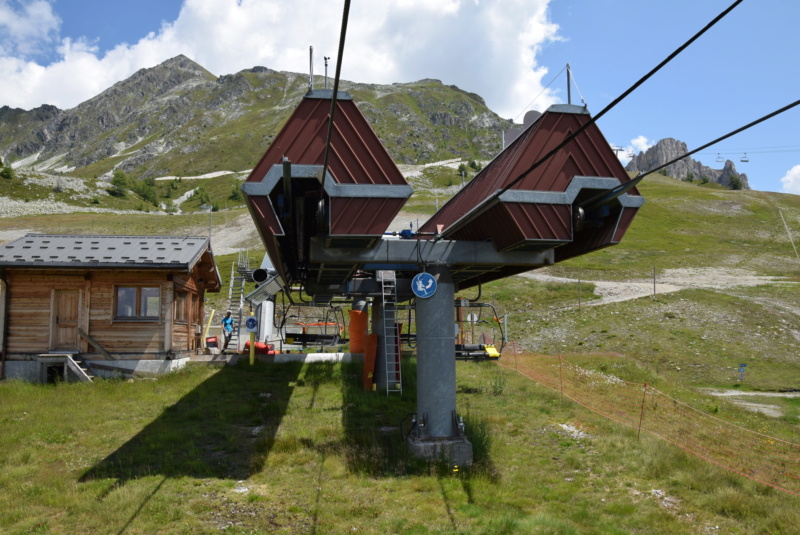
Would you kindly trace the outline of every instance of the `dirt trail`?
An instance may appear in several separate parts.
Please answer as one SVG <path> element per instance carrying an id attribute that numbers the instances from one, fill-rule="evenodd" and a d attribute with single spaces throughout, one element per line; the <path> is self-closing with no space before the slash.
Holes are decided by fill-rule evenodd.
<path id="1" fill-rule="evenodd" d="M 746 270 L 722 268 L 678 268 L 666 270 L 656 276 L 655 287 L 652 279 L 648 280 L 641 279 L 632 281 L 584 281 L 595 285 L 595 291 L 602 299 L 587 302 L 586 305 L 601 305 L 649 296 L 670 293 L 689 288 L 722 289 L 757 286 L 783 281 L 779 278 L 760 276 Z M 576 279 L 556 277 L 539 271 L 522 273 L 523 277 L 543 282 L 577 283 Z"/>
<path id="2" fill-rule="evenodd" d="M 777 405 L 766 403 L 759 403 L 742 399 L 747 397 L 770 398 L 796 398 L 800 397 L 800 392 L 749 392 L 734 390 L 727 390 L 707 389 L 699 389 L 705 393 L 715 397 L 722 397 L 735 404 L 753 412 L 762 413 L 768 416 L 777 418 L 782 416 L 783 412 L 782 408 Z"/>

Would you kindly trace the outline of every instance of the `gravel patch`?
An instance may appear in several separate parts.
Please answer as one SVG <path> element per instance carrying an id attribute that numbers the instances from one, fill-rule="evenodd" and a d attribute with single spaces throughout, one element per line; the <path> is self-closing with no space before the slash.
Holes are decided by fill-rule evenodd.
<path id="1" fill-rule="evenodd" d="M 10 218 L 34 215 L 71 213 L 104 213 L 127 214 L 140 214 L 143 212 L 132 210 L 118 210 L 96 207 L 77 206 L 64 203 L 59 201 L 47 200 L 39 200 L 27 202 L 14 200 L 6 197 L 0 197 L 0 217 L 5 218 Z M 149 212 L 152 213 L 164 213 L 162 212 Z"/>

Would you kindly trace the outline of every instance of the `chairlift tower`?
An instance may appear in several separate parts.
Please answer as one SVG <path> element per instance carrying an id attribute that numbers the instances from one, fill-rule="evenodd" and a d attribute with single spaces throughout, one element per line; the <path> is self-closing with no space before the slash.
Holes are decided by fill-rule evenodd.
<path id="1" fill-rule="evenodd" d="M 413 191 L 349 95 L 340 91 L 334 103 L 331 90 L 309 91 L 242 186 L 246 201 L 277 274 L 285 286 L 298 285 L 316 303 L 328 303 L 335 299 L 350 299 L 359 304 L 373 296 L 373 327 L 379 339 L 375 375 L 378 390 L 391 394 L 401 382 L 393 306 L 415 298 L 417 338 L 417 411 L 406 443 L 413 455 L 431 459 L 446 458 L 456 465 L 471 465 L 473 452 L 456 405 L 455 294 L 469 288 L 591 252 L 620 242 L 644 200 L 595 124 L 591 124 L 544 165 L 530 170 L 540 156 L 539 147 L 553 146 L 591 120 L 584 106 L 553 105 L 416 231 L 387 236 L 386 231 Z M 334 105 L 338 125 L 330 140 L 331 157 L 327 170 L 323 166 L 326 124 Z"/>

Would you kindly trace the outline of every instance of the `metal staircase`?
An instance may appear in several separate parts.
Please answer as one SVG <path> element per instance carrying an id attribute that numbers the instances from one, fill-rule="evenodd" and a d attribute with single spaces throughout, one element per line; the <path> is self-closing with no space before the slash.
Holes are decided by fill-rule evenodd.
<path id="1" fill-rule="evenodd" d="M 383 341 L 384 346 L 387 396 L 393 392 L 402 393 L 401 356 L 399 352 L 396 321 L 397 311 L 396 280 L 395 271 L 379 271 L 378 276 L 381 283 L 382 295 Z"/>
<path id="2" fill-rule="evenodd" d="M 239 351 L 240 332 L 243 319 L 243 311 L 245 283 L 250 279 L 252 271 L 249 257 L 246 251 L 240 251 L 237 261 L 232 265 L 231 272 L 227 310 L 230 311 L 235 320 L 235 324 L 228 349 L 235 352 Z"/>

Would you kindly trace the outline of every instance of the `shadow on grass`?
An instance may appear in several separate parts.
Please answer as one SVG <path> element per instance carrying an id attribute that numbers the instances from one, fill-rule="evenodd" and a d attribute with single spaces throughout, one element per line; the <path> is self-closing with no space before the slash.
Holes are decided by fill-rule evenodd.
<path id="1" fill-rule="evenodd" d="M 110 455 L 83 474 L 79 481 L 107 478 L 116 478 L 117 482 L 108 492 L 132 479 L 145 476 L 160 475 L 171 478 L 183 477 L 212 478 L 241 480 L 261 470 L 274 442 L 275 434 L 286 411 L 303 363 L 269 364 L 257 363 L 252 367 L 242 362 L 235 366 L 226 366 L 187 394 Z"/>
<path id="2" fill-rule="evenodd" d="M 416 361 L 404 359 L 402 365 L 403 393 L 368 392 L 364 391 L 362 385 L 362 367 L 361 363 L 343 364 L 341 385 L 343 401 L 342 421 L 345 432 L 344 452 L 349 470 L 355 473 L 364 473 L 373 476 L 401 475 L 411 472 L 413 463 L 406 451 L 403 433 L 403 421 L 408 427 L 408 415 L 416 410 Z"/>
<path id="3" fill-rule="evenodd" d="M 442 461 L 428 461 L 411 457 L 406 446 L 406 439 L 410 429 L 410 415 L 416 411 L 416 376 L 417 372 L 416 359 L 402 360 L 403 396 L 394 393 L 364 392 L 361 382 L 361 364 L 347 364 L 342 367 L 343 421 L 345 432 L 345 449 L 350 472 L 367 474 L 374 477 L 431 474 L 443 477 L 454 475 L 453 468 L 449 463 Z M 471 478 L 475 476 L 495 478 L 497 471 L 491 459 L 491 434 L 486 421 L 468 413 L 465 417 L 467 438 L 473 443 L 473 467 L 461 471 L 458 475 L 464 482 L 465 489 L 471 497 Z"/>

